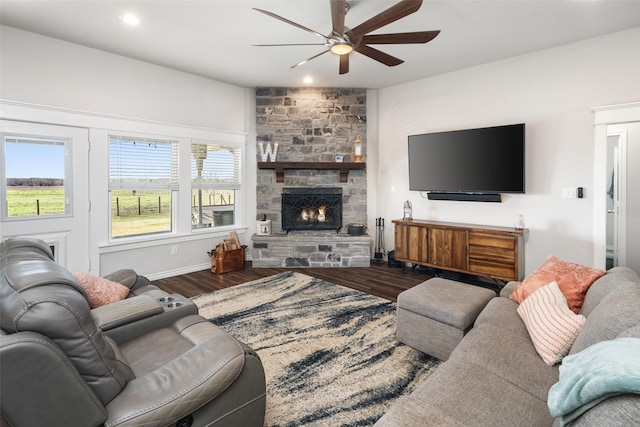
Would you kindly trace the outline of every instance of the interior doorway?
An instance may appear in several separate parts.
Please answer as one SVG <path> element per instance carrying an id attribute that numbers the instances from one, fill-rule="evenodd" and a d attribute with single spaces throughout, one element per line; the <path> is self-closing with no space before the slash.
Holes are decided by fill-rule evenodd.
<path id="1" fill-rule="evenodd" d="M 640 272 L 640 198 L 634 196 L 640 194 L 640 101 L 634 103 L 594 107 L 594 152 L 593 243 L 594 254 L 593 263 L 594 268 L 603 268 L 615 265 L 624 266 Z"/>
<path id="2" fill-rule="evenodd" d="M 626 131 L 616 132 L 608 129 L 607 140 L 607 172 L 606 225 L 606 268 L 609 269 L 618 266 L 626 266 L 626 208 L 625 204 L 627 187 L 626 182 L 627 172 L 626 168 L 627 162 L 627 144 Z"/>
<path id="3" fill-rule="evenodd" d="M 606 267 L 625 266 L 640 272 L 640 201 L 634 195 L 640 194 L 640 122 L 611 124 L 607 126 L 607 160 L 609 175 L 607 185 L 607 205 L 606 209 L 607 221 L 607 252 Z"/>

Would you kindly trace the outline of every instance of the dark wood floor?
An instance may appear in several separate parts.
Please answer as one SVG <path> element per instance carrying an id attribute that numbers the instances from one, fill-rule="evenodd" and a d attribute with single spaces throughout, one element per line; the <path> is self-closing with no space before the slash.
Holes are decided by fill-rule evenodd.
<path id="1" fill-rule="evenodd" d="M 399 293 L 416 285 L 432 277 L 429 273 L 423 270 L 411 270 L 405 271 L 401 268 L 391 268 L 384 264 L 373 264 L 368 268 L 297 268 L 292 270 L 381 297 L 395 302 Z M 222 274 L 214 274 L 209 270 L 205 270 L 164 279 L 154 280 L 153 284 L 170 293 L 177 293 L 190 298 L 199 295 L 287 271 L 287 268 L 253 268 L 250 262 L 246 262 L 244 269 Z"/>

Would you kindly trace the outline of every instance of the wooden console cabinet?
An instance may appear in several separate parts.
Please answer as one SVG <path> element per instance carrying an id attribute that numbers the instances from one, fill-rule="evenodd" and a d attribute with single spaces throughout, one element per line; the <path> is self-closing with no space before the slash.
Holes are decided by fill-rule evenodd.
<path id="1" fill-rule="evenodd" d="M 528 230 L 505 227 L 489 226 L 420 220 L 393 220 L 395 227 L 395 259 L 400 261 L 507 281 L 522 280 L 524 275 L 524 241 Z"/>

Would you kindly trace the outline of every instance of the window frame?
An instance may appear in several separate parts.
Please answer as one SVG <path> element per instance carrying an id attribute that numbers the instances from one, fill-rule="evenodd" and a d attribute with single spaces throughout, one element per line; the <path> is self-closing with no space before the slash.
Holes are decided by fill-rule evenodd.
<path id="1" fill-rule="evenodd" d="M 233 190 L 233 196 L 234 200 L 233 207 L 233 224 L 205 227 L 196 227 L 192 222 L 191 227 L 192 232 L 199 233 L 205 230 L 214 231 L 231 227 L 236 227 L 239 219 L 238 211 L 239 207 L 238 201 L 242 193 L 243 185 L 243 181 L 245 149 L 245 145 L 234 143 L 227 141 L 220 141 L 193 139 L 190 142 L 189 171 L 190 177 L 189 181 L 190 189 L 189 193 L 191 198 L 194 191 L 201 190 Z M 194 148 L 196 145 L 217 146 L 224 149 L 228 149 L 233 155 L 233 166 L 232 179 L 225 182 L 198 182 L 194 179 L 193 172 L 193 162 L 195 161 Z M 192 203 L 191 210 L 194 206 Z"/>
<path id="2" fill-rule="evenodd" d="M 126 236 L 112 237 L 111 189 L 109 183 L 109 163 L 104 169 L 105 179 L 103 188 L 107 191 L 103 196 L 106 203 L 105 209 L 107 224 L 104 234 L 107 240 L 107 246 L 114 247 L 132 244 L 165 240 L 175 238 L 187 238 L 191 236 L 201 239 L 202 235 L 223 236 L 231 230 L 240 230 L 247 227 L 245 223 L 246 211 L 246 206 L 244 202 L 245 193 L 247 144 L 245 135 L 230 133 L 226 139 L 226 132 L 213 138 L 194 136 L 179 136 L 179 133 L 143 133 L 132 131 L 112 129 L 105 129 L 103 134 L 107 148 L 105 153 L 108 157 L 110 136 L 116 136 L 156 140 L 175 141 L 177 145 L 178 157 L 178 188 L 172 191 L 171 231 Z M 234 147 L 240 149 L 240 158 L 237 165 L 239 183 L 235 189 L 234 218 L 233 224 L 214 227 L 193 228 L 191 219 L 192 201 L 191 151 L 193 144 L 213 144 L 228 147 Z"/>
<path id="3" fill-rule="evenodd" d="M 0 132 L 0 161 L 2 173 L 0 177 L 2 181 L 1 187 L 5 196 L 0 198 L 0 221 L 4 222 L 17 221 L 46 220 L 60 218 L 68 218 L 73 217 L 74 213 L 73 194 L 73 146 L 71 138 L 58 136 L 46 136 L 13 132 Z M 6 154 L 6 138 L 13 138 L 27 142 L 28 140 L 37 141 L 51 141 L 55 143 L 62 143 L 64 151 L 64 176 L 63 180 L 64 194 L 64 206 L 65 212 L 61 214 L 18 216 L 9 216 L 6 196 L 8 189 L 7 183 L 6 168 L 7 157 Z"/>
<path id="4" fill-rule="evenodd" d="M 108 156 L 107 167 L 107 189 L 108 211 L 108 237 L 110 242 L 117 242 L 151 238 L 155 236 L 160 237 L 175 235 L 177 224 L 176 219 L 178 198 L 180 183 L 180 152 L 179 138 L 169 136 L 142 134 L 134 132 L 118 131 L 109 131 L 107 134 L 107 152 Z M 112 190 L 136 190 L 143 189 L 164 190 L 169 191 L 171 202 L 171 209 L 170 226 L 169 230 L 163 231 L 133 234 L 121 236 L 113 236 Z M 170 176 L 168 184 L 134 185 L 111 183 L 111 148 L 112 138 L 122 139 L 123 141 L 132 140 L 136 142 L 149 143 L 160 143 L 170 145 L 171 164 L 169 174 Z M 174 182 L 174 173 L 176 182 Z"/>

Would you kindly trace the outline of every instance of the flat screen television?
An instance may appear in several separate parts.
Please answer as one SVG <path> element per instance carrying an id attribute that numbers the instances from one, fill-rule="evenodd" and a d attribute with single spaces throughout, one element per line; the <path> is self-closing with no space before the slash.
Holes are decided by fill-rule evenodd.
<path id="1" fill-rule="evenodd" d="M 525 193 L 525 123 L 500 126 L 412 135 L 408 137 L 409 178 L 410 190 L 428 192 L 429 199 L 500 201 L 500 193 Z"/>

